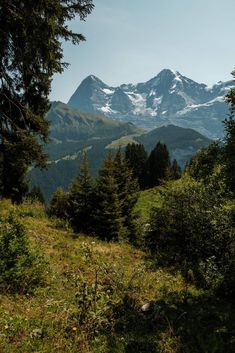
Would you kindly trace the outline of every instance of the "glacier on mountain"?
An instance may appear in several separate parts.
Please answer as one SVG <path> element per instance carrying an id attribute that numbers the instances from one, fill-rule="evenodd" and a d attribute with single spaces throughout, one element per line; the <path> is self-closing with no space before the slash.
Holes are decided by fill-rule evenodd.
<path id="1" fill-rule="evenodd" d="M 222 122 L 226 117 L 228 113 L 228 107 L 224 100 L 224 96 L 233 85 L 232 81 L 222 82 L 221 81 L 210 87 L 202 83 L 198 83 L 182 75 L 177 71 L 163 69 L 158 75 L 144 83 L 132 84 L 123 84 L 118 87 L 110 87 L 98 78 L 93 75 L 87 77 L 80 85 L 69 101 L 68 104 L 85 112 L 100 114 L 104 114 L 115 119 L 132 122 L 138 126 L 147 129 L 151 129 L 172 123 L 182 127 L 191 127 L 211 138 L 217 138 L 223 136 L 223 126 Z"/>

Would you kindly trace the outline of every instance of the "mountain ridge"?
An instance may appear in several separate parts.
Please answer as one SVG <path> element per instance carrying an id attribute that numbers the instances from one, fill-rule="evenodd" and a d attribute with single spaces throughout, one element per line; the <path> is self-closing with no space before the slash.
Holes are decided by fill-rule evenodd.
<path id="1" fill-rule="evenodd" d="M 148 132 L 136 127 L 131 123 L 123 122 L 99 115 L 93 115 L 89 113 L 83 113 L 61 102 L 53 102 L 47 118 L 50 123 L 51 136 L 50 143 L 45 147 L 45 151 L 49 156 L 48 170 L 43 171 L 33 168 L 30 172 L 30 176 L 31 184 L 40 186 L 47 201 L 50 197 L 57 187 L 61 186 L 66 189 L 74 176 L 77 175 L 83 152 L 86 151 L 90 161 L 92 174 L 95 175 L 100 167 L 107 153 L 120 147 L 123 148 L 129 143 L 143 143 L 148 151 L 155 147 L 156 143 L 160 141 L 167 144 L 172 158 L 176 158 L 182 167 L 186 163 L 199 148 L 207 146 L 210 142 L 209 139 L 190 129 L 186 129 L 178 127 L 172 125 L 155 129 Z"/>
<path id="2" fill-rule="evenodd" d="M 145 82 L 134 84 L 128 83 L 115 87 L 109 86 L 96 76 L 92 75 L 85 78 L 68 101 L 68 105 L 86 112 L 104 114 L 114 119 L 131 122 L 140 127 L 147 129 L 151 129 L 165 125 L 173 124 L 181 127 L 194 129 L 206 136 L 210 138 L 220 138 L 223 134 L 223 126 L 222 121 L 225 119 L 228 112 L 228 107 L 224 100 L 224 96 L 233 85 L 233 81 L 219 82 L 210 87 L 203 83 L 199 83 L 180 74 L 179 72 L 168 69 L 164 69 L 156 76 Z"/>

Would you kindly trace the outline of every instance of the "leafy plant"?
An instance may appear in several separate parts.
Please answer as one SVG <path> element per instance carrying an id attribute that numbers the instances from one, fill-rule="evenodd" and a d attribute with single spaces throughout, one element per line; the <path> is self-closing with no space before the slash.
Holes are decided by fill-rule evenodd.
<path id="1" fill-rule="evenodd" d="M 220 191 L 211 190 L 210 188 L 189 178 L 185 178 L 184 180 L 168 185 L 162 192 L 163 201 L 161 206 L 153 210 L 150 225 L 150 230 L 146 237 L 146 243 L 152 253 L 156 254 L 159 261 L 163 264 L 180 266 L 181 270 L 185 276 L 196 279 L 197 283 L 207 288 L 216 289 L 223 285 L 228 270 L 232 264 L 232 259 L 234 256 L 234 230 L 229 212 L 225 206 L 225 202 Z"/>

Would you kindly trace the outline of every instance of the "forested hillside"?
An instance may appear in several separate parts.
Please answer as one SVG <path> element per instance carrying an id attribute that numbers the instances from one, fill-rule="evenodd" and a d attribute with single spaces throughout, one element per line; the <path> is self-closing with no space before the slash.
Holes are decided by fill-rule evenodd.
<path id="1" fill-rule="evenodd" d="M 130 123 L 120 122 L 104 116 L 98 116 L 93 114 L 83 113 L 60 102 L 53 102 L 50 110 L 47 115 L 47 118 L 50 123 L 50 140 L 45 148 L 49 161 L 47 165 L 47 169 L 42 171 L 37 168 L 30 170 L 29 176 L 32 186 L 36 186 L 40 187 L 47 202 L 51 197 L 53 192 L 59 187 L 67 188 L 72 178 L 77 174 L 81 161 L 83 152 L 86 151 L 90 162 L 92 174 L 96 175 L 101 165 L 103 160 L 109 151 L 115 151 L 120 147 L 124 149 L 129 143 L 143 144 L 149 153 L 159 141 L 166 144 L 170 152 L 171 160 L 176 159 L 182 168 L 190 159 L 197 150 L 208 145 L 210 141 L 209 139 L 195 131 L 190 129 L 186 129 L 171 125 L 153 130 L 147 133 L 141 129 Z"/>

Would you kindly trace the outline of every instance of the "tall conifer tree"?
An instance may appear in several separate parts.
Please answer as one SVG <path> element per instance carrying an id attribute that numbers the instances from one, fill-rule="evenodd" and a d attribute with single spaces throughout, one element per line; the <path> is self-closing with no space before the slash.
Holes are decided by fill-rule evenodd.
<path id="1" fill-rule="evenodd" d="M 146 175 L 147 177 L 146 171 L 148 155 L 143 145 L 141 144 L 129 143 L 126 148 L 125 153 L 125 159 L 132 170 L 134 175 L 137 179 L 140 187 L 140 189 L 144 189 L 146 186 Z"/>
<path id="2" fill-rule="evenodd" d="M 114 159 L 115 167 L 115 177 L 117 182 L 118 188 L 118 195 L 120 204 L 120 208 L 123 221 L 123 225 L 127 236 L 130 237 L 132 232 L 134 228 L 133 219 L 133 209 L 138 197 L 138 188 L 139 190 L 137 179 L 135 178 L 131 168 L 128 165 L 126 161 L 123 157 L 120 148 L 116 154 Z"/>
<path id="3" fill-rule="evenodd" d="M 170 177 L 174 180 L 176 180 L 180 178 L 181 176 L 181 172 L 182 174 L 181 168 L 177 162 L 177 161 L 175 158 L 172 163 L 170 172 Z"/>
<path id="4" fill-rule="evenodd" d="M 153 187 L 160 184 L 161 181 L 168 178 L 170 174 L 170 159 L 168 150 L 166 145 L 161 143 L 162 142 L 158 142 L 156 146 L 151 152 L 147 162 L 148 168 L 148 183 L 149 187 Z"/>
<path id="5" fill-rule="evenodd" d="M 228 187 L 234 194 L 235 192 L 235 122 L 234 118 L 235 108 L 235 87 L 232 87 L 226 97 L 228 103 L 230 107 L 230 117 L 224 121 L 225 125 L 225 132 L 226 134 L 225 139 L 224 157 L 225 165 L 225 173 Z M 232 73 L 232 74 L 235 79 L 235 69 Z"/>
<path id="6" fill-rule="evenodd" d="M 41 167 L 45 167 L 45 156 L 42 148 L 48 137 L 48 124 L 44 117 L 50 106 L 48 98 L 50 92 L 52 76 L 56 73 L 61 73 L 67 64 L 63 62 L 62 40 L 71 41 L 76 44 L 85 39 L 83 35 L 75 33 L 68 28 L 68 22 L 78 16 L 83 21 L 93 8 L 92 0 L 68 0 L 64 1 L 54 0 L 14 0 L 10 1 L 0 0 L 0 164 L 1 195 L 5 197 L 9 197 L 16 201 L 21 201 L 22 195 L 26 190 L 26 184 L 24 178 L 29 165 L 33 163 Z"/>
<path id="7" fill-rule="evenodd" d="M 89 164 L 86 152 L 82 160 L 79 173 L 77 177 L 73 181 L 69 189 L 69 197 L 68 195 L 69 202 L 69 208 L 68 212 L 71 220 L 72 225 L 76 231 L 82 231 L 87 233 L 92 231 L 92 213 L 94 205 L 93 206 L 94 188 L 93 181 L 90 172 Z"/>
<path id="8" fill-rule="evenodd" d="M 106 240 L 118 240 L 122 233 L 122 223 L 123 221 L 121 211 L 121 206 L 119 197 L 118 192 L 119 192 L 115 172 L 115 164 L 110 153 L 106 158 L 100 170 L 97 178 L 96 187 L 96 195 L 94 205 L 94 227 L 95 231 L 100 238 Z"/>

